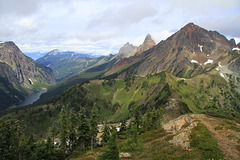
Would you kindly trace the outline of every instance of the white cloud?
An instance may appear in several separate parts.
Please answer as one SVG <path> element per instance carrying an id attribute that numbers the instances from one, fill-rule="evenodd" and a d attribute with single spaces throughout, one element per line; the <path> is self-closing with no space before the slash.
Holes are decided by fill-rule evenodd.
<path id="1" fill-rule="evenodd" d="M 139 45 L 143 42 L 146 34 L 150 33 L 157 44 L 167 38 L 187 23 L 192 22 L 209 30 L 216 30 L 229 38 L 234 37 L 238 43 L 240 40 L 240 0 L 234 0 L 223 1 L 215 0 L 203 0 L 199 1 L 185 0 L 180 1 L 178 0 L 130 0 L 106 0 L 102 1 L 98 0 L 40 0 L 0 0 L 0 41 L 6 41 L 11 40 L 15 41 L 23 52 L 47 52 L 51 49 L 58 48 L 62 50 L 70 50 L 84 52 L 92 52 L 99 54 L 117 53 L 119 48 L 127 42 Z"/>

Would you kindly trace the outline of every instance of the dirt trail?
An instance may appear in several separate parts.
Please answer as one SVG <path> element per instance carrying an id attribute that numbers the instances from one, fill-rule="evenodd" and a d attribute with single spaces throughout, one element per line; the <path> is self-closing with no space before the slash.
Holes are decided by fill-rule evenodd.
<path id="1" fill-rule="evenodd" d="M 220 148 L 224 154 L 226 159 L 236 160 L 240 160 L 240 151 L 237 150 L 236 146 L 240 144 L 238 142 L 240 138 L 240 137 L 239 133 L 235 131 L 229 130 L 225 128 L 218 130 L 215 129 L 215 128 L 220 126 L 225 123 L 223 119 L 218 118 L 204 115 L 194 115 L 194 117 L 195 117 L 199 120 L 213 133 L 213 137 L 218 141 L 218 144 Z M 232 138 L 229 137 L 232 136 Z"/>

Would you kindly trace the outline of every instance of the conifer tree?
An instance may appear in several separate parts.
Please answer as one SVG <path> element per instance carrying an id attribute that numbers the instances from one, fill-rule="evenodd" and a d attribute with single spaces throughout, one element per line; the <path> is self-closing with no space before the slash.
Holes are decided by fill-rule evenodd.
<path id="1" fill-rule="evenodd" d="M 104 128 L 102 132 L 104 133 L 101 135 L 102 140 L 102 144 L 104 145 L 108 144 L 107 143 L 110 139 L 110 129 L 108 125 L 107 126 L 107 122 L 104 123 Z"/>
<path id="2" fill-rule="evenodd" d="M 142 119 L 139 111 L 137 110 L 135 113 L 135 117 L 134 124 L 136 124 L 138 131 L 141 127 L 142 123 Z"/>
<path id="3" fill-rule="evenodd" d="M 82 108 L 80 111 L 79 116 L 78 133 L 78 145 L 79 145 L 81 150 L 86 150 L 90 144 L 90 127 L 88 119 L 86 117 L 86 113 L 84 109 Z"/>
<path id="4" fill-rule="evenodd" d="M 93 149 L 96 145 L 98 130 L 98 115 L 99 117 L 96 107 L 94 107 L 91 112 L 90 121 L 90 128 L 91 144 L 91 149 Z"/>
<path id="5" fill-rule="evenodd" d="M 32 135 L 29 137 L 24 139 L 21 145 L 20 151 L 21 153 L 21 159 L 23 160 L 34 159 L 38 158 L 36 156 L 36 148 L 37 150 L 36 141 L 34 139 L 33 135 Z"/>
<path id="6" fill-rule="evenodd" d="M 126 122 L 125 118 L 124 120 L 121 121 L 120 130 L 120 134 L 123 135 L 124 135 L 127 129 Z"/>
<path id="7" fill-rule="evenodd" d="M 116 131 L 113 131 L 112 135 L 107 145 L 107 149 L 97 158 L 100 160 L 120 160 L 119 155 L 119 153 L 117 145 L 117 138 Z"/>
<path id="8" fill-rule="evenodd" d="M 67 134 L 68 127 L 67 122 L 67 117 L 65 107 L 63 107 L 60 114 L 60 136 L 61 148 L 62 148 L 64 152 L 64 156 L 66 152 L 66 148 Z"/>
<path id="9" fill-rule="evenodd" d="M 76 145 L 77 139 L 76 130 L 77 120 L 77 116 L 74 110 L 71 110 L 69 114 L 70 114 L 69 117 L 69 130 L 68 134 L 69 140 L 69 148 L 70 150 L 74 150 Z"/>

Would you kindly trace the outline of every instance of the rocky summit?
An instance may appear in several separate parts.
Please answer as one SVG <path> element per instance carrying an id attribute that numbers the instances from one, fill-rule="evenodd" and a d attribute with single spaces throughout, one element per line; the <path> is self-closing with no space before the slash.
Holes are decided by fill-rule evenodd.
<path id="1" fill-rule="evenodd" d="M 138 54 L 143 52 L 146 51 L 152 47 L 156 45 L 156 44 L 152 38 L 150 34 L 146 34 L 148 35 L 146 36 L 144 41 L 142 45 L 139 46 L 137 52 L 136 53 Z"/>

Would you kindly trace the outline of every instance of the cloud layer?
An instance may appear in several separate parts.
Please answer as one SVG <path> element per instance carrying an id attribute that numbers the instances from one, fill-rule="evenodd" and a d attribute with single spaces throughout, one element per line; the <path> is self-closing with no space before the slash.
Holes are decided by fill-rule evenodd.
<path id="1" fill-rule="evenodd" d="M 145 35 L 150 33 L 157 43 L 166 38 L 189 22 L 193 22 L 198 25 L 210 30 L 216 30 L 223 34 L 229 38 L 235 37 L 238 42 L 240 39 L 240 0 L 234 0 L 223 1 L 215 0 L 203 0 L 199 1 L 185 0 L 134 0 L 130 1 L 126 0 L 90 0 L 86 1 L 82 0 L 13 0 L 0 0 L 0 41 L 6 41 L 11 40 L 17 43 L 23 52 L 47 52 L 55 48 L 60 49 L 64 51 L 71 50 L 79 52 L 101 54 L 117 53 L 119 49 L 124 43 L 129 42 L 138 45 L 143 41 Z"/>

